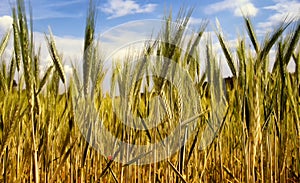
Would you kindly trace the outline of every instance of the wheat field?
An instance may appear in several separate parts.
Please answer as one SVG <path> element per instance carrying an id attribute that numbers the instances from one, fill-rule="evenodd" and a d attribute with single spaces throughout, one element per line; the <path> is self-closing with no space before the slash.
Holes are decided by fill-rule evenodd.
<path id="1" fill-rule="evenodd" d="M 233 76 L 225 81 L 225 90 L 221 85 L 222 76 L 218 67 L 218 57 L 209 40 L 203 47 L 204 55 L 199 54 L 199 43 L 209 24 L 203 21 L 195 37 L 185 37 L 183 29 L 187 28 L 192 11 L 182 9 L 177 19 L 172 19 L 172 15 L 166 15 L 163 33 L 153 42 L 145 43 L 145 51 L 139 55 L 130 55 L 126 61 L 112 67 L 111 87 L 121 90 L 118 98 L 102 91 L 103 78 L 108 74 L 103 67 L 103 60 L 98 58 L 99 52 L 93 44 L 98 40 L 95 36 L 96 12 L 94 3 L 90 1 L 86 23 L 82 65 L 83 77 L 79 74 L 79 70 L 74 66 L 72 76 L 66 75 L 63 66 L 63 59 L 60 55 L 61 50 L 57 50 L 54 37 L 51 32 L 44 37 L 53 63 L 40 77 L 41 59 L 32 37 L 33 31 L 26 16 L 26 8 L 23 0 L 17 0 L 17 6 L 12 8 L 13 22 L 13 29 L 8 31 L 2 38 L 0 44 L 0 162 L 0 182 L 158 182 L 300 182 L 300 49 L 299 45 L 300 31 L 300 22 L 286 21 L 278 26 L 272 33 L 266 34 L 260 43 L 249 18 L 244 16 L 246 37 L 240 36 L 237 44 L 233 49 L 225 39 L 220 27 L 216 29 L 215 34 L 221 48 L 224 58 Z M 130 155 L 134 157 L 135 152 L 128 148 L 116 145 L 117 153 L 104 157 L 94 146 L 101 147 L 107 145 L 96 142 L 103 142 L 104 135 L 92 125 L 78 122 L 85 120 L 89 113 L 88 109 L 74 110 L 81 108 L 79 98 L 93 102 L 88 105 L 94 107 L 105 128 L 119 140 L 133 144 L 152 144 L 160 141 L 173 132 L 178 124 L 194 131 L 188 140 L 184 130 L 179 132 L 186 143 L 170 156 L 158 162 L 140 165 L 143 156 L 138 156 L 124 164 L 112 160 Z M 202 149 L 202 135 L 206 125 L 214 114 L 220 122 L 215 135 L 209 144 Z M 148 117 L 158 118 L 163 122 L 155 128 L 148 128 L 143 122 L 143 131 L 125 126 L 122 120 L 133 122 Z M 155 62 L 162 65 L 152 68 L 154 72 L 159 72 L 161 77 L 146 77 L 146 83 L 139 79 L 147 74 L 144 64 L 151 64 L 150 55 L 160 56 Z M 213 108 L 218 98 L 214 93 L 218 89 L 227 95 L 220 99 L 223 108 L 222 113 L 216 113 Z M 134 118 L 120 118 L 113 108 L 124 104 L 125 112 L 132 111 Z M 2 56 L 11 37 L 14 49 L 10 60 Z M 187 96 L 183 95 L 182 84 L 188 80 L 195 90 Z M 156 117 L 156 111 L 152 107 L 157 101 L 166 104 L 159 110 L 164 110 L 166 115 Z M 143 63 L 127 70 L 126 66 L 133 57 L 143 58 Z M 180 80 L 177 88 L 162 78 L 171 77 L 174 72 L 178 73 L 175 80 Z M 183 70 L 185 74 L 175 70 L 164 58 L 170 59 Z M 274 66 L 269 70 L 271 49 L 275 51 Z M 290 73 L 286 67 L 291 62 L 295 62 L 295 73 Z M 181 120 L 189 114 L 194 114 L 193 123 Z M 196 101 L 197 110 L 185 104 L 190 100 Z M 200 71 L 204 60 L 206 64 L 204 75 Z M 178 28 L 174 30 L 170 25 L 171 21 L 175 22 Z M 128 80 L 129 76 L 137 78 L 134 83 Z M 188 45 L 183 44 L 182 39 L 188 39 Z M 15 83 L 15 74 L 21 75 Z M 88 139 L 81 133 L 89 133 Z M 209 81 L 217 81 L 212 85 Z M 67 78 L 71 81 L 68 85 Z"/>

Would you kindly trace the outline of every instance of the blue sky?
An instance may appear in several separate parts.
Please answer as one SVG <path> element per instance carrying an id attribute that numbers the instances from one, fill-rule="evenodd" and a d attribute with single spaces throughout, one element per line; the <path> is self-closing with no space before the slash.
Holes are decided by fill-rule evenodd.
<path id="1" fill-rule="evenodd" d="M 98 14 L 97 21 L 97 32 L 102 32 L 112 27 L 129 21 L 147 19 L 161 19 L 171 8 L 175 17 L 180 7 L 194 7 L 194 12 L 192 16 L 192 23 L 197 24 L 202 19 L 209 19 L 210 23 L 214 23 L 215 18 L 218 18 L 223 29 L 230 35 L 236 35 L 238 30 L 243 28 L 243 24 L 240 11 L 241 10 L 250 15 L 258 31 L 267 31 L 280 22 L 284 16 L 288 14 L 291 16 L 297 16 L 300 12 L 300 1 L 296 0 L 210 0 L 208 1 L 194 0 L 181 1 L 177 0 L 147 0 L 143 1 L 133 0 L 98 0 L 97 5 Z M 55 0 L 31 0 L 30 2 L 33 10 L 34 26 L 35 31 L 42 32 L 47 32 L 49 25 L 57 36 L 66 36 L 83 37 L 85 21 L 88 4 L 88 0 L 71 0 L 67 1 Z M 11 15 L 10 7 L 14 0 L 1 0 L 0 5 L 0 17 L 6 15 Z"/>
<path id="2" fill-rule="evenodd" d="M 202 20 L 209 20 L 209 25 L 206 31 L 213 31 L 216 24 L 216 17 L 219 21 L 227 41 L 232 42 L 236 41 L 238 34 L 245 34 L 244 25 L 241 10 L 251 18 L 257 33 L 260 36 L 270 31 L 284 20 L 285 16 L 293 17 L 295 21 L 300 19 L 300 0 L 209 0 L 205 1 L 197 0 L 146 0 L 142 1 L 138 0 L 96 0 L 98 15 L 96 25 L 96 33 L 100 34 L 105 32 L 118 25 L 122 31 L 118 30 L 115 35 L 109 35 L 110 39 L 119 42 L 115 45 L 120 45 L 136 39 L 143 39 L 135 33 L 150 32 L 149 27 L 140 23 L 147 19 L 161 19 L 172 10 L 173 17 L 176 17 L 178 10 L 182 7 L 188 8 L 193 7 L 194 11 L 190 20 L 190 26 L 196 30 Z M 51 27 L 59 51 L 64 53 L 65 58 L 80 59 L 81 57 L 85 23 L 89 0 L 70 0 L 66 1 L 58 0 L 31 0 L 30 2 L 33 12 L 35 40 L 44 48 L 46 48 L 45 44 L 44 33 L 48 33 L 48 27 Z M 0 0 L 0 37 L 5 31 L 11 27 L 11 7 L 16 2 L 13 0 Z M 126 26 L 119 26 L 121 24 L 138 20 L 139 26 L 132 23 L 128 27 L 136 31 L 125 30 Z M 43 58 L 46 62 L 51 59 L 47 53 L 47 49 L 42 50 Z M 70 72 L 70 64 L 65 63 L 65 70 Z M 24 0 L 28 10 L 29 0 Z M 9 46 L 8 52 L 12 50 L 12 46 Z"/>

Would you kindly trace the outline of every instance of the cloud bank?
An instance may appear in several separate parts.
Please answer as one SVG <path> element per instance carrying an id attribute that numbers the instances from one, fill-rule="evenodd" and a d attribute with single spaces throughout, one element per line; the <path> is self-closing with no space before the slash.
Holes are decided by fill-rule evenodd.
<path id="1" fill-rule="evenodd" d="M 300 2 L 296 0 L 274 0 L 275 4 L 275 5 L 263 7 L 266 11 L 272 11 L 271 15 L 267 18 L 267 21 L 261 22 L 257 25 L 259 29 L 258 33 L 263 34 L 272 31 L 274 27 L 278 25 L 285 20 L 289 20 L 298 21 L 300 18 Z"/>
<path id="2" fill-rule="evenodd" d="M 223 1 L 211 4 L 207 6 L 204 10 L 205 13 L 208 14 L 212 14 L 217 13 L 223 11 L 230 11 L 236 16 L 243 16 L 243 14 L 247 15 L 248 16 L 256 16 L 258 12 L 258 8 L 256 8 L 254 4 L 249 0 L 223 0 Z"/>
<path id="3" fill-rule="evenodd" d="M 132 14 L 143 13 L 149 13 L 154 11 L 157 5 L 155 4 L 150 3 L 142 5 L 137 3 L 136 1 L 130 0 L 110 0 L 102 7 L 100 7 L 101 11 L 109 15 L 111 15 L 107 18 L 110 19 L 120 17 Z"/>

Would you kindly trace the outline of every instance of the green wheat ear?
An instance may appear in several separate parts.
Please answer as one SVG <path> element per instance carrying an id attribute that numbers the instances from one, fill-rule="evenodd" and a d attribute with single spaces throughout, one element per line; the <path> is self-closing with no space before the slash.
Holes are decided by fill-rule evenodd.
<path id="1" fill-rule="evenodd" d="M 6 31 L 6 32 L 1 40 L 0 45 L 0 57 L 1 57 L 3 53 L 6 48 L 10 37 L 11 31 L 10 30 Z"/>
<path id="2" fill-rule="evenodd" d="M 58 73 L 60 77 L 60 78 L 65 85 L 66 77 L 63 68 L 62 64 L 61 63 L 61 59 L 58 54 L 57 51 L 55 43 L 51 29 L 49 27 L 50 36 L 45 35 L 45 38 L 47 42 L 48 49 L 52 59 L 55 66 L 56 70 Z"/>
<path id="3" fill-rule="evenodd" d="M 87 14 L 85 31 L 84 46 L 83 65 L 83 87 L 85 96 L 87 96 L 88 92 L 89 84 L 91 77 L 91 68 L 95 66 L 96 65 L 90 65 L 93 63 L 92 59 L 96 59 L 91 55 L 93 55 L 94 47 L 94 37 L 96 18 L 96 8 L 93 0 L 90 0 L 89 5 L 88 14 Z"/>

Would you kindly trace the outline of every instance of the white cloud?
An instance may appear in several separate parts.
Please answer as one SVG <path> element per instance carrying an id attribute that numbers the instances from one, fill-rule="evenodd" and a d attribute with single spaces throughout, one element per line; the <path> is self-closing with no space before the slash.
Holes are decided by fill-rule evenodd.
<path id="1" fill-rule="evenodd" d="M 102 11 L 107 14 L 110 15 L 108 18 L 109 19 L 115 18 L 131 14 L 142 13 L 149 13 L 154 11 L 157 5 L 149 3 L 150 4 L 141 5 L 132 0 L 109 0 L 102 8 L 101 6 L 101 11 Z"/>
<path id="2" fill-rule="evenodd" d="M 292 17 L 293 21 L 296 21 L 300 19 L 300 13 L 299 15 L 300 9 L 300 2 L 296 0 L 274 0 L 275 4 L 275 5 L 265 7 L 262 9 L 274 11 L 273 12 L 272 15 L 267 18 L 267 21 L 258 23 L 258 27 L 259 29 L 258 33 L 259 33 L 263 34 L 272 30 L 274 26 L 278 25 L 279 24 L 285 20 L 287 17 L 288 19 L 286 20 L 291 20 Z"/>
<path id="3" fill-rule="evenodd" d="M 12 28 L 12 24 L 13 20 L 11 16 L 4 16 L 0 17 L 0 34 L 2 34 L 8 30 L 8 29 Z"/>
<path id="4" fill-rule="evenodd" d="M 243 14 L 250 16 L 256 16 L 256 15 L 258 12 L 258 8 L 255 7 L 253 3 L 251 3 L 251 0 L 223 0 L 223 1 L 211 4 L 204 9 L 206 10 L 204 10 L 206 14 L 211 14 L 223 11 L 228 10 L 233 12 L 235 16 L 243 16 Z"/>
<path id="5" fill-rule="evenodd" d="M 255 16 L 257 14 L 258 10 L 252 3 L 247 3 L 243 5 L 242 5 L 239 10 L 237 7 L 234 11 L 234 15 L 237 16 L 243 16 L 243 12 L 246 15 L 251 16 Z"/>

